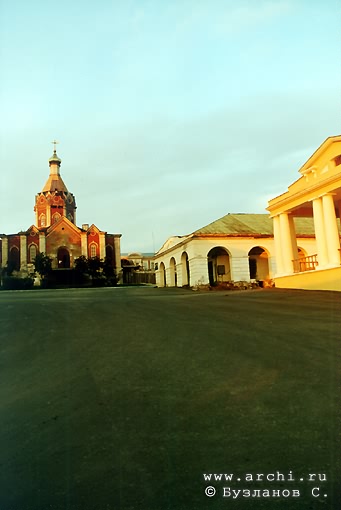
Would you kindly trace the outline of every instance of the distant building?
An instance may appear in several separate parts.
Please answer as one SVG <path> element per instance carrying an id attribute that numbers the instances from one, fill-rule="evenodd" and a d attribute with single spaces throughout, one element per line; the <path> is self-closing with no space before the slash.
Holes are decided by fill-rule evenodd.
<path id="1" fill-rule="evenodd" d="M 335 136 L 327 139 L 314 153 L 302 167 L 299 171 L 301 175 L 299 179 L 289 186 L 288 191 L 269 201 L 268 209 L 273 220 L 274 235 L 276 251 L 277 267 L 275 274 L 276 287 L 307 289 L 335 290 L 341 291 L 340 225 L 341 211 L 341 136 Z M 316 249 L 312 252 L 307 253 L 303 259 L 299 257 L 297 234 L 297 221 L 312 221 L 313 228 L 316 239 Z"/>
<path id="2" fill-rule="evenodd" d="M 130 283 L 139 284 L 146 283 L 155 284 L 154 253 L 148 253 L 130 252 L 132 253 L 121 254 L 121 261 L 123 276 L 123 283 Z"/>
<path id="3" fill-rule="evenodd" d="M 135 267 L 135 269 L 143 271 L 154 271 L 154 253 L 149 253 L 131 252 L 129 253 L 121 253 L 121 259 L 124 265 L 129 265 Z"/>
<path id="4" fill-rule="evenodd" d="M 184 286 L 213 285 L 226 282 L 239 282 L 262 281 L 272 279 L 277 272 L 272 221 L 268 214 L 228 214 L 223 217 L 198 230 L 186 236 L 177 236 L 169 238 L 155 255 L 156 277 L 156 283 L 159 287 L 170 286 Z M 313 223 L 310 218 L 298 218 L 296 226 L 298 249 L 298 253 L 302 258 L 315 252 L 316 247 Z"/>
<path id="5" fill-rule="evenodd" d="M 56 149 L 49 160 L 50 174 L 42 190 L 35 196 L 35 224 L 30 226 L 26 231 L 8 235 L 1 235 L 0 246 L 0 266 L 4 267 L 7 265 L 24 275 L 33 271 L 33 263 L 37 254 L 42 252 L 51 257 L 53 269 L 71 269 L 74 265 L 74 261 L 82 255 L 86 257 L 97 257 L 110 260 L 117 275 L 121 273 L 120 239 L 121 234 L 109 234 L 99 229 L 94 225 L 83 224 L 81 228 L 76 225 L 76 203 L 74 195 L 69 192 L 60 174 L 61 159 L 57 156 Z"/>

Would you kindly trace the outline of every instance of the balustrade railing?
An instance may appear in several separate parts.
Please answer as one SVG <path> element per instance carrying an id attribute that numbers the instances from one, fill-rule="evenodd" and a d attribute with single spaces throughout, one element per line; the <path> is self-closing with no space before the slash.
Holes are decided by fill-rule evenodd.
<path id="1" fill-rule="evenodd" d="M 293 263 L 294 271 L 295 273 L 307 271 L 315 270 L 317 265 L 318 265 L 317 254 L 313 254 L 315 255 L 305 256 L 307 257 L 301 257 L 292 261 Z"/>

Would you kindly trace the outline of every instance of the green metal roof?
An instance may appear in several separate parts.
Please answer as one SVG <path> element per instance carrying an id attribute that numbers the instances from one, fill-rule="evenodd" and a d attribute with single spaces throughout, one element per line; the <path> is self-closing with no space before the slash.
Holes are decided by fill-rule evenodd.
<path id="1" fill-rule="evenodd" d="M 221 218 L 193 232 L 193 235 L 215 235 L 246 236 L 260 235 L 269 236 L 273 236 L 273 221 L 268 214 L 250 214 L 246 213 L 232 214 L 229 213 Z M 300 218 L 298 217 L 294 219 L 295 225 L 296 235 L 314 235 L 314 227 L 313 218 Z"/>

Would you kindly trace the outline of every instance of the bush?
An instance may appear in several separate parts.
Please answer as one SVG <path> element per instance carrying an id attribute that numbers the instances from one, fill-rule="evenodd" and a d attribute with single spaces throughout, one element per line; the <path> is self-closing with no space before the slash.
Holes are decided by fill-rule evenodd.
<path id="1" fill-rule="evenodd" d="M 34 278 L 30 277 L 21 278 L 19 277 L 9 276 L 5 276 L 3 277 L 3 281 L 2 288 L 5 290 L 28 290 L 33 288 L 34 280 Z"/>

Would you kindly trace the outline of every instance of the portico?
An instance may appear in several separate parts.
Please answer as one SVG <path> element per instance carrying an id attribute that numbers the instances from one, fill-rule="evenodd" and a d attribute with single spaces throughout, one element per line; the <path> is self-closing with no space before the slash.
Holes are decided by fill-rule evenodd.
<path id="1" fill-rule="evenodd" d="M 273 219 L 274 236 L 277 264 L 277 270 L 275 276 L 276 287 L 330 290 L 341 290 L 340 226 L 341 202 L 341 136 L 329 137 L 299 170 L 301 177 L 289 187 L 287 192 L 269 201 L 268 211 Z M 313 222 L 316 241 L 316 253 L 306 256 L 298 252 L 296 238 L 294 218 L 313 218 Z"/>

